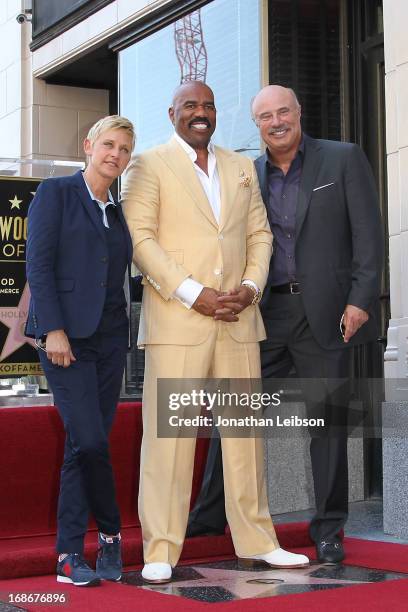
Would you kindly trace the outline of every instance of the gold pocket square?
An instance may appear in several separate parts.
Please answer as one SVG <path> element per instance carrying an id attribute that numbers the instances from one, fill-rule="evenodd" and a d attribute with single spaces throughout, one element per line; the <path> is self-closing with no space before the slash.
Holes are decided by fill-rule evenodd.
<path id="1" fill-rule="evenodd" d="M 251 184 L 251 177 L 244 172 L 246 171 L 241 170 L 240 173 L 240 180 L 239 182 L 240 186 L 245 187 L 249 187 Z"/>

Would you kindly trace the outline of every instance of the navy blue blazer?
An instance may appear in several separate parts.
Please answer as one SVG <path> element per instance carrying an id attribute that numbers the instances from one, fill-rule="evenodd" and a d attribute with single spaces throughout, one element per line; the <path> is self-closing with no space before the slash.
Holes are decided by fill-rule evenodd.
<path id="1" fill-rule="evenodd" d="M 25 332 L 27 336 L 39 338 L 53 330 L 64 329 L 68 337 L 79 338 L 89 337 L 96 331 L 102 315 L 106 295 L 108 266 L 109 260 L 105 232 L 99 213 L 89 194 L 81 170 L 72 176 L 47 179 L 41 183 L 29 208 L 28 215 L 27 260 L 27 277 L 31 293 L 31 299 Z M 119 218 L 125 232 L 127 243 L 129 279 L 132 259 L 132 242 L 120 205 L 118 205 Z"/>

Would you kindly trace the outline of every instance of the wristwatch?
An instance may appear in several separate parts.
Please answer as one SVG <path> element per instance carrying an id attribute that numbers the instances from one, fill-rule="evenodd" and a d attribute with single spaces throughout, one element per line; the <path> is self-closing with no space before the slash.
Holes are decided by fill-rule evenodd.
<path id="1" fill-rule="evenodd" d="M 252 284 L 246 283 L 242 283 L 245 287 L 249 288 L 253 294 L 253 298 L 251 302 L 251 305 L 255 305 L 259 303 L 261 299 L 262 295 L 262 292 L 251 283 Z"/>

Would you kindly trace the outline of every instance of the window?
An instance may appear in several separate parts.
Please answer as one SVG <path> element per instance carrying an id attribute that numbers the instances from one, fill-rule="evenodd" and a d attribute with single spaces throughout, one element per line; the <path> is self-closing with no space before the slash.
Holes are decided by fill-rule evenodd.
<path id="1" fill-rule="evenodd" d="M 174 90 L 181 81 L 193 78 L 204 80 L 214 91 L 217 110 L 217 128 L 213 138 L 215 143 L 253 157 L 260 155 L 260 141 L 258 131 L 250 116 L 250 101 L 260 88 L 260 6 L 257 0 L 214 0 L 214 1 L 120 52 L 119 64 L 120 68 L 120 112 L 134 122 L 137 134 L 137 148 L 139 152 L 169 139 L 174 130 L 167 114 Z"/>
<path id="2" fill-rule="evenodd" d="M 311 0 L 299 2 L 298 0 L 269 0 L 269 52 L 270 82 L 295 89 L 302 107 L 302 127 L 309 135 L 318 138 L 341 139 L 340 80 L 339 8 L 339 0 Z"/>

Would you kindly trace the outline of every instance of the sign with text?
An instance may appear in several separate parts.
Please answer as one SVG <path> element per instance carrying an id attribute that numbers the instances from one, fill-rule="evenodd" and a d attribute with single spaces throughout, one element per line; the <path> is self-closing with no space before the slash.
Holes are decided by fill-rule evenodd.
<path id="1" fill-rule="evenodd" d="M 27 215 L 29 205 L 41 180 L 41 179 L 0 177 L 0 335 L 0 376 L 8 376 L 43 375 L 33 340 L 27 338 L 24 334 L 24 326 L 27 318 L 30 294 L 26 278 L 25 263 L 26 259 Z"/>

